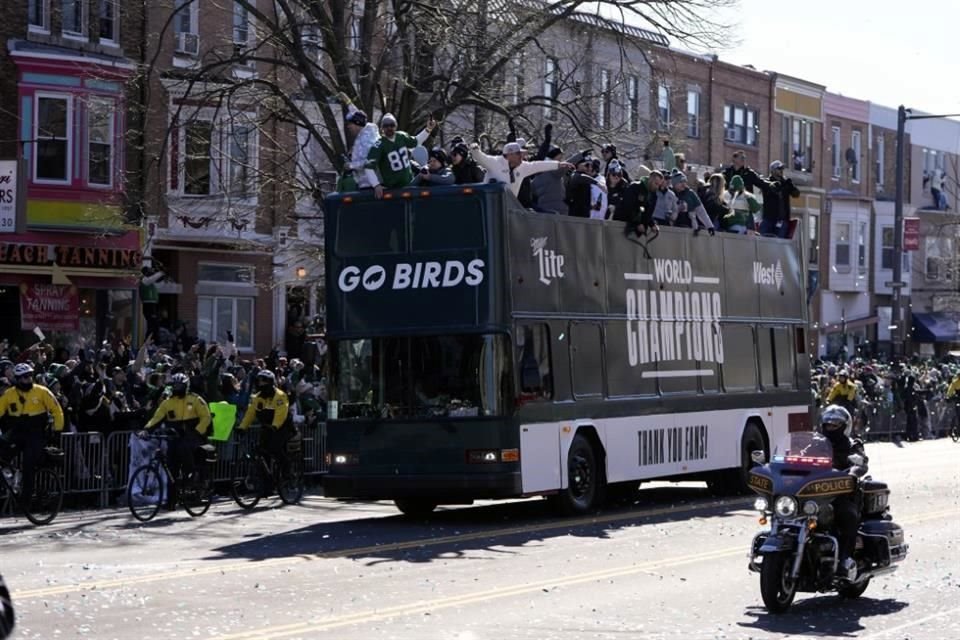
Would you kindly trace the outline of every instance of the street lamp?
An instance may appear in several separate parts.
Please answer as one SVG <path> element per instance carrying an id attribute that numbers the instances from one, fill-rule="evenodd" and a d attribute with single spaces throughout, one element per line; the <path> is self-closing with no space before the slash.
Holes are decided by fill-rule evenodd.
<path id="1" fill-rule="evenodd" d="M 901 291 L 904 284 L 902 280 L 903 228 L 904 222 L 903 211 L 904 151 L 905 125 L 907 120 L 937 119 L 952 117 L 960 117 L 960 114 L 948 114 L 934 115 L 928 114 L 914 115 L 911 110 L 899 105 L 898 112 L 896 146 L 896 179 L 895 202 L 894 251 L 895 258 L 893 266 L 893 281 L 892 324 L 897 325 L 897 330 L 891 334 L 893 345 L 893 356 L 903 355 L 903 328 L 906 323 L 901 320 L 902 306 Z"/>

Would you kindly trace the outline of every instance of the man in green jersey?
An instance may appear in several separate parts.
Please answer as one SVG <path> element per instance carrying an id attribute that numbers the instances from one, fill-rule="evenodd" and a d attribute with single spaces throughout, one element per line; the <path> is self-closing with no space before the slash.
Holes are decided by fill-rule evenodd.
<path id="1" fill-rule="evenodd" d="M 405 132 L 397 131 L 397 120 L 392 114 L 386 113 L 381 120 L 382 135 L 368 153 L 365 172 L 370 184 L 374 189 L 376 198 L 382 198 L 384 189 L 401 188 L 409 185 L 413 178 L 409 150 L 424 143 L 436 126 L 436 121 L 431 117 L 425 129 L 413 137 Z"/>

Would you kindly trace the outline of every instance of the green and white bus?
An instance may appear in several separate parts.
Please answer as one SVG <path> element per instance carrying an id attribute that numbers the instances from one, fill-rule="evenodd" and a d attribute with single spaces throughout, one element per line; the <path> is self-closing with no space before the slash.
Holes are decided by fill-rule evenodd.
<path id="1" fill-rule="evenodd" d="M 806 350 L 807 311 L 800 241 L 727 234 L 694 236 L 689 229 L 665 228 L 651 241 L 626 237 L 621 223 L 528 212 L 502 184 L 395 190 L 379 201 L 366 193 L 332 194 L 325 203 L 329 394 L 325 496 L 393 500 L 405 514 L 425 514 L 440 504 L 464 504 L 479 499 L 550 496 L 565 513 L 582 513 L 596 508 L 606 495 L 632 493 L 644 479 L 701 479 L 723 492 L 742 491 L 753 450 L 766 449 L 788 431 L 809 428 L 809 356 Z"/>

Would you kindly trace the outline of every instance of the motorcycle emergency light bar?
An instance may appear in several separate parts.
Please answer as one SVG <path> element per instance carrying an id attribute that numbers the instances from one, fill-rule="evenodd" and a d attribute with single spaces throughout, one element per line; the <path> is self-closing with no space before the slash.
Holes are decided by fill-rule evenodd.
<path id="1" fill-rule="evenodd" d="M 784 463 L 789 464 L 822 467 L 830 467 L 832 463 L 831 458 L 820 457 L 798 456 L 790 456 L 788 455 L 783 458 Z"/>

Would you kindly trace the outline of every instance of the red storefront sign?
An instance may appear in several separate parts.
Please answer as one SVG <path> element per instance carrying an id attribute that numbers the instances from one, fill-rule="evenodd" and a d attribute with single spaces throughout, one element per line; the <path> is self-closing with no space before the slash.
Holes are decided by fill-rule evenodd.
<path id="1" fill-rule="evenodd" d="M 72 285 L 32 284 L 20 284 L 21 329 L 28 332 L 36 326 L 45 331 L 77 331 L 79 327 L 79 295 L 76 287 Z"/>
<path id="2" fill-rule="evenodd" d="M 915 217 L 905 217 L 903 221 L 903 251 L 918 251 L 920 248 L 920 219 Z"/>

